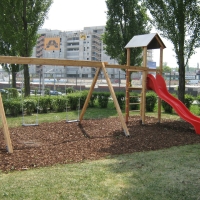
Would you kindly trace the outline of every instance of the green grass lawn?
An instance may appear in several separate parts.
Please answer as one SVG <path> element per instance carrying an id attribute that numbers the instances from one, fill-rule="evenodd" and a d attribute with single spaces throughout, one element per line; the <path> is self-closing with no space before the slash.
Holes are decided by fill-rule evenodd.
<path id="1" fill-rule="evenodd" d="M 198 145 L 189 145 L 156 151 L 143 152 L 117 156 L 112 156 L 96 161 L 86 161 L 81 163 L 62 165 L 58 165 L 24 171 L 16 171 L 8 173 L 4 173 L 0 171 L 0 199 L 19 200 L 26 199 L 58 200 L 56 199 L 75 200 L 82 200 L 86 199 L 93 200 L 108 200 L 112 199 L 119 200 L 180 200 L 195 200 L 200 199 L 200 144 Z M 84 118 L 97 118 L 118 116 L 112 102 L 107 109 L 93 108 L 88 108 Z M 66 113 L 52 113 L 48 114 L 38 114 L 39 123 L 57 121 L 66 119 Z M 15 118 L 7 118 L 9 127 L 17 126 L 21 125 L 22 120 L 20 116 Z M 166 114 L 162 113 L 163 118 L 179 119 L 176 114 Z M 198 107 L 192 106 L 192 111 L 195 115 L 199 112 Z M 68 115 L 72 118 L 77 117 L 77 112 L 69 112 Z M 145 114 L 148 116 L 157 116 L 156 112 Z M 24 118 L 28 121 L 29 117 Z"/>
<path id="2" fill-rule="evenodd" d="M 175 147 L 168 149 L 156 151 L 145 152 L 109 157 L 105 159 L 94 161 L 86 161 L 82 163 L 62 165 L 37 169 L 33 169 L 25 171 L 8 173 L 0 173 L 0 199 L 10 199 L 14 200 L 29 199 L 55 200 L 59 199 L 72 200 L 108 200 L 112 199 L 119 200 L 185 200 L 198 200 L 200 196 L 199 184 L 200 186 L 200 164 L 200 145 L 187 145 L 189 146 Z"/>

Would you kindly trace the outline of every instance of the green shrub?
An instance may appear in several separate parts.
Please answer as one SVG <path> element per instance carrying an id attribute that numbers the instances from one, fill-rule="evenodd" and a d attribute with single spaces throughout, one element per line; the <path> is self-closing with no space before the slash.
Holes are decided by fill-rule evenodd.
<path id="1" fill-rule="evenodd" d="M 78 109 L 79 105 L 79 101 L 80 95 L 78 92 L 74 92 L 76 93 L 71 93 L 67 95 L 67 105 L 71 110 L 75 110 Z"/>
<path id="2" fill-rule="evenodd" d="M 157 101 L 157 96 L 154 92 L 150 91 L 151 92 L 147 92 L 146 95 L 146 111 L 149 112 L 153 112 Z"/>
<path id="3" fill-rule="evenodd" d="M 107 108 L 110 95 L 110 93 L 108 92 L 99 92 L 98 95 L 98 103 L 101 109 L 102 108 Z"/>
<path id="4" fill-rule="evenodd" d="M 80 109 L 82 109 L 86 100 L 88 93 L 88 91 L 84 90 L 86 91 L 83 91 L 79 92 L 80 98 Z"/>
<path id="5" fill-rule="evenodd" d="M 167 113 L 171 114 L 173 112 L 173 108 L 171 107 L 172 106 L 167 103 L 167 101 L 166 103 L 163 99 L 161 103 L 165 113 Z"/>
<path id="6" fill-rule="evenodd" d="M 115 94 L 118 101 L 118 103 L 121 109 L 124 107 L 125 103 L 125 93 L 123 92 L 116 92 Z"/>
<path id="7" fill-rule="evenodd" d="M 12 116 L 18 116 L 19 113 L 20 115 L 21 109 L 21 101 L 17 99 L 7 99 L 3 101 L 4 108 L 5 112 L 6 115 L 10 114 Z"/>
<path id="8" fill-rule="evenodd" d="M 66 88 L 66 94 L 75 92 L 75 91 L 73 87 L 70 87 Z"/>
<path id="9" fill-rule="evenodd" d="M 5 115 L 9 114 L 9 99 L 2 99 L 4 109 Z"/>
<path id="10" fill-rule="evenodd" d="M 67 95 L 67 100 L 68 108 L 69 106 L 71 110 L 83 109 L 82 108 L 83 106 L 87 97 L 88 91 L 80 91 L 82 92 L 76 91 L 78 92 L 71 93 Z"/>
<path id="11" fill-rule="evenodd" d="M 23 100 L 23 109 L 26 113 L 27 115 L 31 115 L 36 109 L 37 111 L 37 100 L 35 99 L 27 98 Z"/>
<path id="12" fill-rule="evenodd" d="M 189 110 L 194 100 L 194 97 L 192 95 L 186 94 L 185 95 L 185 105 Z"/>
<path id="13" fill-rule="evenodd" d="M 93 92 L 90 99 L 88 106 L 89 107 L 94 107 L 95 106 L 95 102 L 98 96 L 98 92 Z"/>
<path id="14" fill-rule="evenodd" d="M 130 92 L 130 99 L 129 97 L 130 101 L 129 102 L 131 105 L 130 104 L 130 109 L 133 110 L 139 110 L 140 105 L 139 104 L 139 94 L 135 92 Z M 133 104 L 130 103 L 135 103 Z"/>
<path id="15" fill-rule="evenodd" d="M 48 96 L 42 96 L 40 97 L 39 98 L 39 103 L 38 104 L 40 113 L 47 113 L 49 109 L 50 111 L 52 109 L 51 104 L 51 98 Z"/>
<path id="16" fill-rule="evenodd" d="M 67 101 L 66 98 L 65 98 L 62 96 L 57 96 L 52 98 L 51 99 L 51 103 L 53 110 L 54 111 L 58 112 L 62 112 L 66 110 L 66 105 Z"/>
<path id="17" fill-rule="evenodd" d="M 18 98 L 19 96 L 19 94 L 16 88 L 7 88 L 5 89 L 9 92 L 8 93 L 9 98 Z"/>
<path id="18" fill-rule="evenodd" d="M 3 89 L 2 88 L 1 94 L 2 100 L 7 99 L 9 98 L 8 93 L 8 91 Z"/>
<path id="19" fill-rule="evenodd" d="M 48 88 L 46 88 L 44 92 L 45 95 L 50 95 L 50 89 Z"/>
<path id="20" fill-rule="evenodd" d="M 162 100 L 161 103 L 161 104 L 163 108 L 165 113 L 167 113 L 171 114 L 173 111 L 173 109 L 171 105 L 170 105 L 166 102 Z M 172 94 L 172 97 L 173 95 L 176 99 L 177 97 L 177 95 L 176 94 Z"/>

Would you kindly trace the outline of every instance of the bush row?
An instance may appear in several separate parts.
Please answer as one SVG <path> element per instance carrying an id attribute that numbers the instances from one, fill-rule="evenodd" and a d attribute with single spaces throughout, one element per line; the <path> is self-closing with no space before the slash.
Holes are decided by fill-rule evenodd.
<path id="1" fill-rule="evenodd" d="M 16 89 L 9 88 L 6 93 L 2 94 L 3 98 L 3 102 L 6 115 L 18 116 L 21 112 L 22 114 L 22 110 L 29 115 L 35 112 L 41 113 L 54 112 L 62 112 L 67 110 L 65 109 L 76 110 L 82 108 L 87 97 L 88 91 L 76 91 L 70 90 L 67 95 L 61 96 L 48 96 L 50 95 L 42 96 L 31 96 L 27 98 L 20 98 Z M 88 105 L 89 107 L 93 107 L 98 106 L 101 108 L 108 108 L 108 103 L 110 96 L 110 92 L 93 92 Z M 146 93 L 146 112 L 153 112 L 155 108 L 157 101 L 157 95 L 153 92 L 150 91 Z M 139 94 L 131 91 L 130 96 L 130 110 L 138 110 L 140 105 L 139 104 L 140 101 Z M 116 97 L 118 101 L 120 107 L 122 110 L 125 106 L 125 92 L 116 92 Z M 185 105 L 189 110 L 194 100 L 193 96 L 186 94 L 185 97 Z M 162 105 L 164 112 L 169 113 L 173 113 L 173 108 L 169 104 L 162 100 Z M 200 103 L 200 96 L 198 96 L 196 100 Z"/>

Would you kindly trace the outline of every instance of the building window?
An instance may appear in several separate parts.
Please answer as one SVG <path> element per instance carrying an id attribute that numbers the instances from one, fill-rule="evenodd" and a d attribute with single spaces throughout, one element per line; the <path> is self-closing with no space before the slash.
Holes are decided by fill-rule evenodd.
<path id="1" fill-rule="evenodd" d="M 89 60 L 89 58 L 86 59 Z"/>

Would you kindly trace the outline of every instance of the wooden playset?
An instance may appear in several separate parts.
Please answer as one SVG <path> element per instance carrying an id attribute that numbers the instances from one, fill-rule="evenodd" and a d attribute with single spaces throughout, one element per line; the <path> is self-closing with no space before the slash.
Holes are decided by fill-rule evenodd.
<path id="1" fill-rule="evenodd" d="M 147 74 L 150 72 L 154 72 L 162 74 L 163 50 L 165 46 L 158 34 L 148 34 L 142 35 L 134 36 L 126 46 L 127 52 L 127 65 L 111 65 L 107 63 L 103 62 L 87 61 L 71 60 L 59 59 L 34 58 L 22 57 L 4 56 L 0 56 L 0 63 L 6 63 L 25 64 L 46 65 L 69 66 L 92 67 L 97 69 L 87 97 L 80 115 L 79 123 L 81 123 L 96 83 L 100 72 L 102 70 L 104 74 L 106 80 L 115 106 L 118 113 L 121 124 L 123 129 L 126 136 L 129 136 L 129 132 L 126 123 L 128 123 L 130 102 L 130 91 L 138 89 L 141 90 L 140 110 L 140 114 L 143 125 L 145 122 L 146 92 L 147 88 L 146 86 Z M 115 68 L 126 69 L 126 109 L 125 120 L 120 108 L 112 85 L 108 74 L 105 68 Z M 147 66 L 147 49 L 160 49 L 160 58 L 159 69 L 149 69 Z M 13 154 L 13 149 L 8 128 L 4 110 L 1 97 L 0 95 L 0 113 L 3 125 L 4 132 L 4 136 L 8 152 Z M 143 62 L 142 66 L 130 66 L 130 56 L 131 48 L 143 48 Z M 138 71 L 142 72 L 142 88 L 137 88 L 131 87 L 130 80 L 130 73 L 133 72 L 138 72 Z M 161 102 L 159 98 L 158 103 L 158 122 L 161 118 Z"/>

